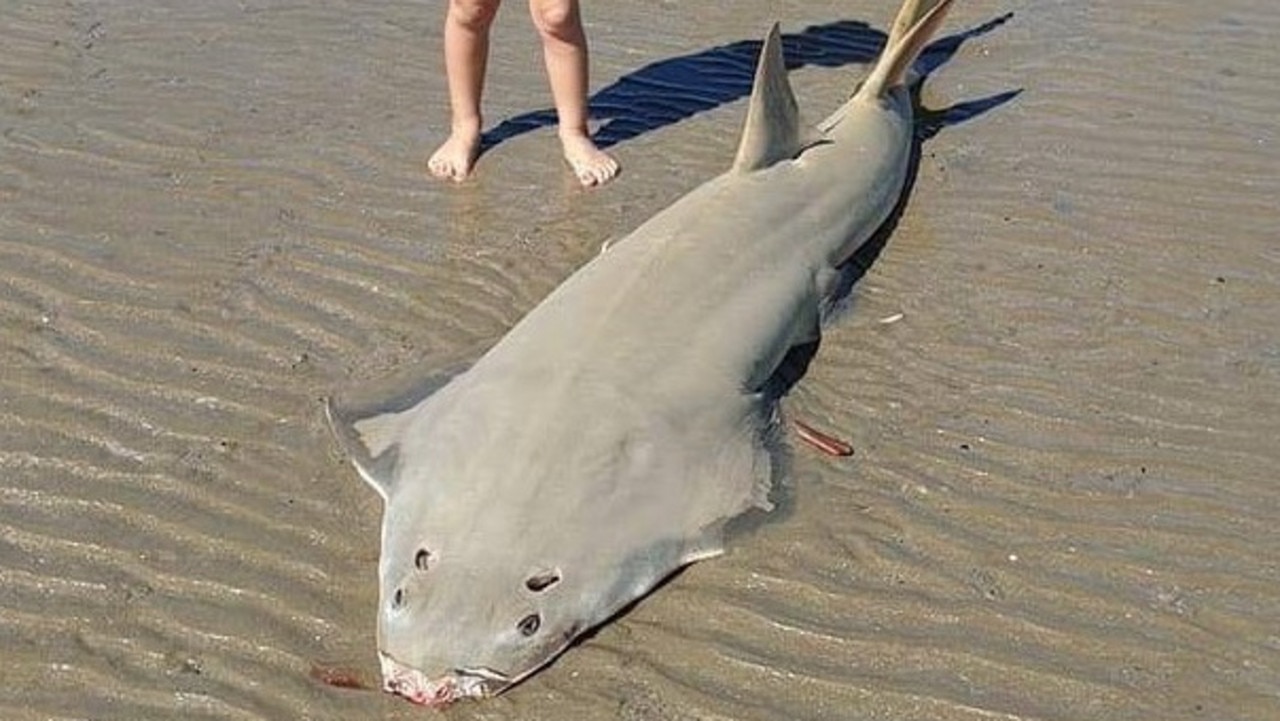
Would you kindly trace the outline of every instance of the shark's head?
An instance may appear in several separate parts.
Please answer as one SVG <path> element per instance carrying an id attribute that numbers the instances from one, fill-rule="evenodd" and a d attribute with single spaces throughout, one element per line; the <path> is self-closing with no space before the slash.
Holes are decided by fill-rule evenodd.
<path id="1" fill-rule="evenodd" d="M 331 410 L 335 427 L 363 477 L 384 499 L 379 567 L 378 646 L 386 690 L 425 705 L 441 706 L 460 699 L 497 695 L 552 661 L 582 633 L 602 623 L 682 565 L 720 552 L 718 523 L 752 504 L 757 454 L 750 434 L 714 428 L 707 422 L 679 425 L 625 415 L 623 403 L 611 404 L 609 415 L 592 414 L 593 421 L 528 424 L 507 392 L 492 400 L 478 391 L 467 396 L 468 404 L 448 405 L 452 386 L 432 397 L 438 404 L 364 417 L 347 424 Z M 688 479 L 722 478 L 727 482 L 695 484 Z M 721 437 L 732 437 L 719 452 L 710 451 Z"/>
<path id="2" fill-rule="evenodd" d="M 495 696 L 558 656 L 582 631 L 604 620 L 610 604 L 606 598 L 618 581 L 595 564 L 587 572 L 577 562 L 558 555 L 553 543 L 558 534 L 525 532 L 524 538 L 501 532 L 482 520 L 439 533 L 416 512 L 413 498 L 404 499 L 404 510 L 393 495 L 386 508 L 380 569 L 380 598 L 378 616 L 378 642 L 385 690 L 421 704 L 441 707 L 461 698 Z M 428 513 L 427 520 L 442 516 Z"/>

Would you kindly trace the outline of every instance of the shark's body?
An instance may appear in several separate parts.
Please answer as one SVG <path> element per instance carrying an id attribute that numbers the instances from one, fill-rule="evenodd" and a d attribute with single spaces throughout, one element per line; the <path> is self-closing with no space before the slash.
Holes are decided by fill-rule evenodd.
<path id="1" fill-rule="evenodd" d="M 605 620 L 684 564 L 720 553 L 724 523 L 754 507 L 767 509 L 772 461 L 766 448 L 775 398 L 764 388 L 791 348 L 817 339 L 820 312 L 838 277 L 837 268 L 883 223 L 899 198 L 908 170 L 913 128 L 912 110 L 903 75 L 951 1 L 907 0 L 890 34 L 885 55 L 856 94 L 813 132 L 802 129 L 787 80 L 776 26 L 764 45 L 742 144 L 732 170 L 689 193 L 580 269 L 526 316 L 472 367 L 409 408 L 362 417 L 333 410 L 334 424 L 363 475 L 386 499 L 382 541 L 379 641 L 386 689 L 429 705 L 499 691 L 545 664 L 581 632 Z"/>

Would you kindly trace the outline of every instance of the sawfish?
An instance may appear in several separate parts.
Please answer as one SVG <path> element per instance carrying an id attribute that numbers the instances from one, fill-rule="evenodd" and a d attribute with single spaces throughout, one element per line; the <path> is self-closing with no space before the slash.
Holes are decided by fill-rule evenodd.
<path id="1" fill-rule="evenodd" d="M 817 341 L 825 305 L 837 289 L 841 266 L 887 219 L 903 192 L 912 151 L 913 111 L 909 88 L 911 66 L 953 0 L 905 0 L 891 27 L 883 53 L 851 98 L 815 127 L 803 124 L 787 76 L 777 24 L 763 42 L 740 144 L 730 170 L 688 193 L 585 264 L 536 306 L 474 363 L 418 395 L 355 409 L 329 403 L 329 423 L 362 477 L 383 499 L 376 639 L 384 690 L 432 707 L 500 693 L 551 662 L 581 634 L 611 618 L 683 566 L 723 553 L 728 522 L 773 507 L 778 396 L 769 385 L 791 350 Z"/>

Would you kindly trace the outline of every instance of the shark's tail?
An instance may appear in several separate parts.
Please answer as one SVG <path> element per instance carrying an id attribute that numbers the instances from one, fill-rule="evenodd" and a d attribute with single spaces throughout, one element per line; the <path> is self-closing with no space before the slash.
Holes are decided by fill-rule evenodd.
<path id="1" fill-rule="evenodd" d="M 903 83 L 912 64 L 940 25 L 953 0 L 905 0 L 891 27 L 884 51 L 858 92 L 866 97 L 882 97 L 893 88 Z"/>

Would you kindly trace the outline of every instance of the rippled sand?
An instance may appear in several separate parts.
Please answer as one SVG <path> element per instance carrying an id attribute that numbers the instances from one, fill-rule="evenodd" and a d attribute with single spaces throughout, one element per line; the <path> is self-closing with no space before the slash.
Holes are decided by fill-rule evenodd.
<path id="1" fill-rule="evenodd" d="M 431 714 L 379 693 L 328 687 L 311 678 L 312 666 L 347 668 L 373 682 L 378 502 L 340 457 L 324 428 L 318 399 L 338 387 L 483 348 L 600 247 L 729 164 L 756 40 L 775 17 L 784 21 L 801 101 L 816 120 L 845 96 L 877 48 L 897 1 L 735 3 L 587 2 L 604 136 L 626 168 L 617 184 L 584 194 L 559 160 L 534 36 L 520 3 L 503 10 L 492 62 L 488 110 L 498 142 L 463 189 L 427 181 L 422 163 L 446 124 L 438 29 L 443 2 L 71 2 L 0 7 L 0 719 L 409 719 Z M 1269 0 L 1200 4 L 963 1 L 946 31 L 976 30 L 932 76 L 923 103 L 961 111 L 926 142 L 907 212 L 788 405 L 792 411 L 853 441 L 857 455 L 836 461 L 799 449 L 789 513 L 738 541 L 727 557 L 696 566 L 509 695 L 449 711 L 458 719 L 1280 719 L 1280 243 L 1277 239 L 1280 14 Z"/>

